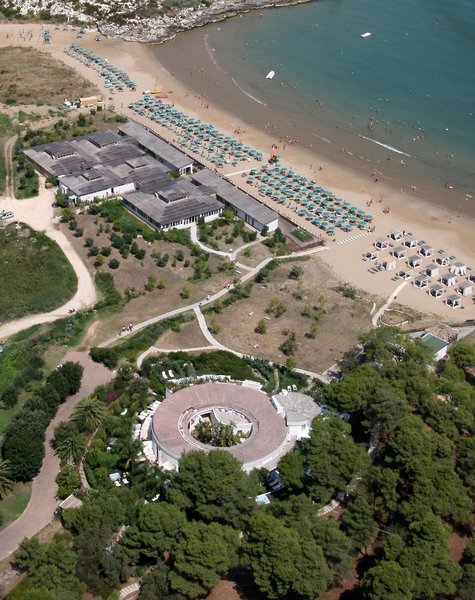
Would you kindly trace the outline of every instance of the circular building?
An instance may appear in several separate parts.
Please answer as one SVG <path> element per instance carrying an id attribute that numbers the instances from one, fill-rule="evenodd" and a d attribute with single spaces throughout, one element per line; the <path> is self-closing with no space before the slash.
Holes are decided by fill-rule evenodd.
<path id="1" fill-rule="evenodd" d="M 185 388 L 166 397 L 154 413 L 152 419 L 151 435 L 153 451 L 160 466 L 169 470 L 177 470 L 178 462 L 183 453 L 193 450 L 211 451 L 217 447 L 199 441 L 196 436 L 195 429 L 199 423 L 206 421 L 212 426 L 223 425 L 231 425 L 234 432 L 242 434 L 242 439 L 233 446 L 224 448 L 242 462 L 245 471 L 264 466 L 282 454 L 288 438 L 288 432 L 284 416 L 278 414 L 271 400 L 265 393 L 249 387 L 234 384 L 206 383 Z"/>

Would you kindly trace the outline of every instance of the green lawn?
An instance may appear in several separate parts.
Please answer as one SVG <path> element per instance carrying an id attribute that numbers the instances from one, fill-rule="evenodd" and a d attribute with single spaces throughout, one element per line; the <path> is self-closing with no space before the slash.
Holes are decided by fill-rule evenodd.
<path id="1" fill-rule="evenodd" d="M 17 518 L 20 516 L 25 509 L 30 499 L 32 483 L 28 482 L 26 483 L 16 483 L 12 491 L 0 502 L 0 513 L 3 522 L 0 526 L 0 530 L 5 528 Z"/>
<path id="2" fill-rule="evenodd" d="M 72 267 L 57 244 L 44 234 L 33 230 L 23 224 L 21 230 L 16 230 L 14 223 L 0 230 L 0 292 L 0 322 L 4 322 L 32 314 L 51 311 L 68 301 L 74 294 L 77 288 L 77 279 Z"/>

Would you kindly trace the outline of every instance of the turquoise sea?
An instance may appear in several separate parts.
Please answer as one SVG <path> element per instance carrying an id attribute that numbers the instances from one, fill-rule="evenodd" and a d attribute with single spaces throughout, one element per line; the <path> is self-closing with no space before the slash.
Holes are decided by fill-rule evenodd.
<path id="1" fill-rule="evenodd" d="M 397 0 L 319 0 L 304 5 L 254 12 L 208 26 L 191 34 L 202 37 L 208 53 L 225 78 L 232 82 L 236 95 L 245 94 L 262 108 L 268 108 L 270 125 L 287 126 L 289 135 L 298 132 L 309 141 L 313 135 L 320 147 L 326 143 L 369 161 L 395 183 L 412 181 L 423 187 L 428 181 L 443 194 L 451 194 L 458 209 L 461 200 L 475 206 L 475 0 Z M 276 71 L 273 80 L 265 79 L 270 70 Z M 371 32 L 372 36 L 360 37 L 364 32 Z"/>

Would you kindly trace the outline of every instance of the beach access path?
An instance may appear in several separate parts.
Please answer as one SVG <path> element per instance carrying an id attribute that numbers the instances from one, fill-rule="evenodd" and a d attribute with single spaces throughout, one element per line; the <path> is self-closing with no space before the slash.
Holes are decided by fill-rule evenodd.
<path id="1" fill-rule="evenodd" d="M 46 430 L 45 441 L 45 455 L 40 472 L 33 480 L 31 496 L 25 511 L 12 523 L 0 532 L 0 562 L 8 557 L 16 550 L 23 539 L 32 537 L 44 528 L 53 518 L 59 503 L 56 497 L 57 489 L 55 479 L 60 469 L 60 462 L 52 446 L 54 430 L 59 423 L 69 420 L 78 402 L 92 393 L 97 386 L 106 384 L 114 377 L 113 373 L 100 364 L 93 362 L 87 352 L 70 352 L 64 357 L 63 361 L 79 362 L 84 368 L 80 390 L 74 395 L 70 397 L 60 406 L 56 415 Z"/>

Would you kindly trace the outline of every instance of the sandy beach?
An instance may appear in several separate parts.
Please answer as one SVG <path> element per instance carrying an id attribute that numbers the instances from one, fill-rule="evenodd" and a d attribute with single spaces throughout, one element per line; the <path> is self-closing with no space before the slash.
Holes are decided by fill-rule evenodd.
<path id="1" fill-rule="evenodd" d="M 324 159 L 318 152 L 317 143 L 311 150 L 295 145 L 287 144 L 284 151 L 280 138 L 281 132 L 268 127 L 268 119 L 262 122 L 257 111 L 253 124 L 241 120 L 214 102 L 209 94 L 205 97 L 186 86 L 159 63 L 149 47 L 117 40 L 94 41 L 96 32 L 89 31 L 82 40 L 76 40 L 76 32 L 51 29 L 52 41 L 46 46 L 42 40 L 42 25 L 2 24 L 0 28 L 0 46 L 28 44 L 63 61 L 100 87 L 107 99 L 103 80 L 96 72 L 63 52 L 74 41 L 106 58 L 110 63 L 125 69 L 138 86 L 136 92 L 126 91 L 116 95 L 106 103 L 130 117 L 135 115 L 126 106 L 142 97 L 142 91 L 158 87 L 169 97 L 166 101 L 188 114 L 211 124 L 227 135 L 239 138 L 268 157 L 274 144 L 278 146 L 282 164 L 292 168 L 295 172 L 315 180 L 330 191 L 373 214 L 375 231 L 369 234 L 357 230 L 351 234 L 339 232 L 327 242 L 329 250 L 321 254 L 319 260 L 326 260 L 340 279 L 383 299 L 388 298 L 401 283 L 392 279 L 395 271 L 372 274 L 367 270 L 372 265 L 362 260 L 362 254 L 378 237 L 385 236 L 393 229 L 405 230 L 434 247 L 435 255 L 429 260 L 424 260 L 422 267 L 430 263 L 442 248 L 457 260 L 475 269 L 475 221 L 460 211 L 455 213 L 433 204 L 413 190 L 405 191 L 376 180 L 371 173 L 357 171 L 346 157 L 337 157 L 333 160 Z M 410 281 L 401 289 L 396 301 L 417 310 L 437 315 L 446 321 L 461 322 L 475 317 L 475 305 L 471 297 L 463 298 L 463 310 L 450 308 L 440 299 L 432 299 L 425 290 L 416 289 Z M 266 202 L 273 208 L 299 222 L 299 218 L 285 206 L 278 206 L 266 197 Z M 230 175 L 239 169 L 226 166 L 225 171 L 240 186 L 245 187 L 245 180 L 238 174 Z M 322 232 L 303 219 L 301 225 L 317 234 Z M 162 134 L 168 133 L 147 121 L 148 126 Z M 397 269 L 406 267 L 404 261 L 398 261 Z M 445 295 L 454 293 L 453 287 Z M 239 168 L 251 168 L 251 164 Z"/>

